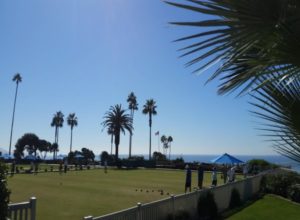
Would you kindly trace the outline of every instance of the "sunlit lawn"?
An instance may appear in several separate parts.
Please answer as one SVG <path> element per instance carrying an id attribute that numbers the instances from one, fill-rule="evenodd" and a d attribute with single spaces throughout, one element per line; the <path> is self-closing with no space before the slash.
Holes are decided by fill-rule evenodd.
<path id="1" fill-rule="evenodd" d="M 176 170 L 155 170 L 149 169 L 127 170 L 110 170 L 106 175 L 101 168 L 96 170 L 72 171 L 61 175 L 56 172 L 41 173 L 37 175 L 29 174 L 20 174 L 8 179 L 8 185 L 12 192 L 11 197 L 11 202 L 19 202 L 28 200 L 32 196 L 37 197 L 37 219 L 47 220 L 60 219 L 80 219 L 84 216 L 90 215 L 97 216 L 133 206 L 138 202 L 144 203 L 168 197 L 167 193 L 172 194 L 180 194 L 184 192 L 185 172 Z M 205 173 L 204 182 L 204 186 L 209 186 L 211 183 L 211 173 Z M 192 182 L 192 186 L 196 188 L 197 182 L 197 177 L 195 172 L 193 172 Z M 164 195 L 161 195 L 157 190 L 164 189 Z M 221 178 L 217 182 L 222 183 Z"/>
<path id="2" fill-rule="evenodd" d="M 232 216 L 226 219 L 231 220 L 254 220 L 252 219 L 259 220 L 271 219 L 278 220 L 293 220 L 300 219 L 300 204 L 296 204 L 279 197 L 272 195 L 266 195 L 261 199 L 257 201 L 253 204 L 249 206 Z"/>

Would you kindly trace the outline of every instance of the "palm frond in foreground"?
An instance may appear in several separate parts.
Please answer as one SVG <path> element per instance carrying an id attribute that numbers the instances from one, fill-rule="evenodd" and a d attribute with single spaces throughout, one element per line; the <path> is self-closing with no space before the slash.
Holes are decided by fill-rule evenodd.
<path id="1" fill-rule="evenodd" d="M 300 163 L 300 92 L 300 80 L 286 81 L 287 80 L 279 82 L 273 82 L 266 85 L 252 95 L 256 101 L 251 104 L 258 109 L 252 113 L 263 119 L 265 123 L 261 127 L 265 134 L 274 144 L 275 150 L 281 154 L 291 159 Z M 261 79 L 258 83 L 262 83 L 265 79 Z"/>
<path id="2" fill-rule="evenodd" d="M 199 27 L 200 32 L 177 40 L 178 41 L 188 41 L 192 43 L 181 49 L 183 52 L 182 56 L 191 56 L 192 58 L 186 65 L 198 65 L 194 72 L 202 72 L 218 62 L 220 65 L 210 77 L 208 81 L 219 77 L 221 82 L 219 86 L 219 93 L 223 94 L 240 88 L 240 92 L 248 92 L 250 88 L 258 83 L 266 83 L 259 80 L 259 76 L 272 76 L 274 73 L 274 67 L 279 68 L 279 72 L 278 79 L 293 77 L 300 74 L 300 1 L 294 0 L 188 0 L 189 4 L 182 4 L 171 2 L 167 2 L 168 4 L 198 13 L 204 14 L 208 15 L 206 20 L 199 19 L 195 21 L 179 22 L 172 22 L 172 24 L 186 26 Z"/>

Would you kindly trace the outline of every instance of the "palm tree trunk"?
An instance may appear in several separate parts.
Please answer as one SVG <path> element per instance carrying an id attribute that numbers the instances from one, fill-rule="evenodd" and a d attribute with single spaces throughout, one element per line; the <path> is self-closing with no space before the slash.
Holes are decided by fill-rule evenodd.
<path id="1" fill-rule="evenodd" d="M 59 127 L 55 126 L 55 138 L 54 143 L 57 143 L 57 136 L 58 128 Z M 53 151 L 53 160 L 55 160 L 55 148 Z"/>
<path id="2" fill-rule="evenodd" d="M 57 130 L 57 127 L 55 127 L 55 134 L 54 143 L 56 143 Z"/>
<path id="3" fill-rule="evenodd" d="M 119 149 L 120 137 L 120 130 L 119 132 L 115 134 L 115 155 L 116 163 L 118 160 L 118 153 Z"/>
<path id="4" fill-rule="evenodd" d="M 150 128 L 150 132 L 149 145 L 149 160 L 151 160 L 151 132 L 152 134 L 151 129 L 151 125 Z"/>
<path id="5" fill-rule="evenodd" d="M 131 158 L 131 154 L 132 142 L 132 132 L 130 132 L 129 143 L 129 158 Z M 135 111 L 131 110 L 131 114 L 132 124 L 133 122 L 133 116 L 134 112 Z"/>
<path id="6" fill-rule="evenodd" d="M 153 115 L 149 114 L 149 122 L 150 132 L 149 136 L 150 134 L 149 141 L 149 160 L 151 160 L 151 138 L 152 130 L 151 132 L 152 124 L 152 116 Z"/>
<path id="7" fill-rule="evenodd" d="M 18 90 L 18 84 L 17 82 L 16 88 L 14 102 L 13 111 L 12 120 L 11 129 L 10 136 L 9 151 L 9 155 L 11 155 L 11 150 L 12 136 L 13 132 L 14 118 L 15 112 L 16 102 Z"/>
<path id="8" fill-rule="evenodd" d="M 71 132 L 70 145 L 70 153 L 72 150 L 72 140 L 73 132 L 73 128 L 71 126 Z"/>
<path id="9" fill-rule="evenodd" d="M 57 139 L 56 142 L 58 146 L 59 133 L 59 126 L 57 129 Z"/>
<path id="10" fill-rule="evenodd" d="M 119 148 L 118 150 L 119 147 L 116 143 L 115 146 L 115 159 L 117 163 L 118 159 L 118 152 Z"/>
<path id="11" fill-rule="evenodd" d="M 130 134 L 129 145 L 129 158 L 131 158 L 131 152 L 132 138 L 132 134 Z"/>
<path id="12" fill-rule="evenodd" d="M 57 144 L 57 148 L 58 146 L 59 132 L 59 126 L 57 129 L 57 143 L 56 141 Z M 57 157 L 58 147 L 55 151 L 55 160 Z"/>
<path id="13" fill-rule="evenodd" d="M 169 146 L 169 159 L 170 161 L 171 149 L 171 143 Z"/>
<path id="14" fill-rule="evenodd" d="M 113 148 L 113 134 L 111 134 L 111 153 L 110 153 L 112 156 Z"/>

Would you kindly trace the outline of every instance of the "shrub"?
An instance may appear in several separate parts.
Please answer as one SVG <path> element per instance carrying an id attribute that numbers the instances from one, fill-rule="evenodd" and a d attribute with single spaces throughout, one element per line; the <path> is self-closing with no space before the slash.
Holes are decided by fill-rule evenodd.
<path id="1" fill-rule="evenodd" d="M 233 188 L 231 192 L 231 197 L 229 207 L 231 209 L 235 208 L 241 205 L 242 204 L 239 191 L 235 188 Z"/>
<path id="2" fill-rule="evenodd" d="M 199 216 L 199 219 L 210 219 L 212 220 L 217 218 L 218 214 L 218 209 L 214 199 L 214 195 L 210 191 L 204 192 L 206 193 L 201 194 L 198 200 L 197 208 Z"/>
<path id="3" fill-rule="evenodd" d="M 6 177 L 5 173 L 7 172 L 7 168 L 4 163 L 3 164 L 0 160 L 0 219 L 3 220 L 8 216 L 8 207 L 10 191 L 7 188 Z"/>
<path id="4" fill-rule="evenodd" d="M 253 159 L 247 162 L 249 165 L 249 173 L 251 173 L 255 174 L 262 171 L 276 168 L 278 167 L 278 165 L 270 163 L 268 161 L 261 159 Z"/>
<path id="5" fill-rule="evenodd" d="M 290 186 L 288 190 L 288 196 L 291 200 L 295 202 L 300 203 L 300 184 L 297 184 Z"/>
<path id="6" fill-rule="evenodd" d="M 300 178 L 299 174 L 292 172 L 285 172 L 287 173 L 283 173 L 272 175 L 267 176 L 266 181 L 265 193 L 271 193 L 279 195 L 284 197 L 288 197 L 288 191 L 290 186 L 300 183 Z"/>

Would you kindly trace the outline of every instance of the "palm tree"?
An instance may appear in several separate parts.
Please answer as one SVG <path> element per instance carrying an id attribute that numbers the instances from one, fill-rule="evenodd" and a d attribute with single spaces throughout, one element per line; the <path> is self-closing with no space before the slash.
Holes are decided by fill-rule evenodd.
<path id="1" fill-rule="evenodd" d="M 287 78 L 296 79 L 300 77 L 300 27 L 299 23 L 300 15 L 300 1 L 290 0 L 248 0 L 228 1 L 210 0 L 202 1 L 190 0 L 188 4 L 180 4 L 172 2 L 168 2 L 168 4 L 198 13 L 209 15 L 209 19 L 189 22 L 172 22 L 172 24 L 185 26 L 198 27 L 201 32 L 178 39 L 177 41 L 191 41 L 191 44 L 184 47 L 182 56 L 186 56 L 193 55 L 193 59 L 186 64 L 188 66 L 199 64 L 194 71 L 200 73 L 206 70 L 217 63 L 221 63 L 209 80 L 220 78 L 221 82 L 218 93 L 223 94 L 234 90 L 240 88 L 242 92 L 248 92 L 251 87 L 258 88 L 265 84 L 269 81 L 269 77 L 278 72 L 280 72 L 274 80 L 278 80 Z M 267 76 L 267 81 L 262 82 L 259 80 L 260 76 Z M 262 83 L 257 86 L 257 82 Z"/>
<path id="2" fill-rule="evenodd" d="M 53 152 L 53 159 L 54 161 L 56 157 L 56 153 L 58 150 L 58 144 L 56 143 L 54 143 L 50 145 L 50 152 Z"/>
<path id="3" fill-rule="evenodd" d="M 129 111 L 130 109 L 130 114 L 132 119 L 132 123 L 133 123 L 134 111 L 138 110 L 138 105 L 135 94 L 132 92 L 131 92 L 128 97 L 127 100 L 129 106 L 128 107 Z M 133 133 L 130 133 L 129 144 L 129 158 L 131 158 L 132 141 L 132 137 Z"/>
<path id="4" fill-rule="evenodd" d="M 15 110 L 17 97 L 18 91 L 18 86 L 21 81 L 22 83 L 22 78 L 20 74 L 18 73 L 16 74 L 15 74 L 12 80 L 15 82 L 16 82 L 16 87 L 14 101 L 13 109 L 12 120 L 11 129 L 10 136 L 9 151 L 9 155 L 11 155 L 11 150 L 12 138 L 13 130 L 14 122 Z"/>
<path id="5" fill-rule="evenodd" d="M 122 109 L 122 105 L 114 105 L 116 106 L 111 106 L 109 111 L 105 113 L 104 120 L 102 123 L 103 127 L 109 128 L 113 128 L 113 131 L 115 140 L 115 158 L 117 162 L 118 160 L 118 155 L 119 149 L 120 137 L 121 131 L 124 135 L 126 130 L 130 133 L 131 133 L 133 129 L 132 124 L 132 119 L 129 114 L 126 113 L 126 110 Z"/>
<path id="6" fill-rule="evenodd" d="M 146 100 L 146 104 L 143 107 L 143 114 L 148 114 L 149 116 L 149 126 L 150 130 L 149 145 L 149 160 L 151 160 L 151 139 L 152 131 L 151 133 L 152 121 L 152 115 L 156 115 L 157 114 L 156 109 L 157 105 L 156 107 L 156 102 L 152 99 L 148 100 Z"/>
<path id="7" fill-rule="evenodd" d="M 70 146 L 70 153 L 72 150 L 72 144 L 73 134 L 73 130 L 74 126 L 77 126 L 78 124 L 78 120 L 75 114 L 76 113 L 72 113 L 71 115 L 70 113 L 67 119 L 67 122 L 70 127 L 71 127 L 71 131 Z"/>
<path id="8" fill-rule="evenodd" d="M 167 140 L 168 142 L 168 138 L 164 135 L 161 136 L 161 141 L 163 145 L 163 149 L 164 155 L 166 155 L 168 147 Z"/>
<path id="9" fill-rule="evenodd" d="M 164 134 L 161 138 L 161 142 L 163 143 L 164 154 L 167 155 L 167 151 L 169 148 L 169 159 L 170 161 L 171 149 L 171 142 L 173 142 L 173 140 L 172 136 L 166 137 Z"/>
<path id="10" fill-rule="evenodd" d="M 113 127 L 108 127 L 107 132 L 108 135 L 111 135 L 111 150 L 110 154 L 112 155 L 113 147 L 114 134 L 114 130 Z"/>
<path id="11" fill-rule="evenodd" d="M 261 129 L 273 144 L 273 146 L 277 152 L 299 163 L 300 163 L 300 118 L 299 114 L 300 110 L 300 82 L 296 80 L 288 83 L 285 80 L 279 83 L 275 82 L 267 84 L 253 95 L 255 102 L 251 102 L 256 108 L 256 110 L 252 112 L 266 122 L 261 125 Z"/>
<path id="12" fill-rule="evenodd" d="M 58 144 L 57 145 L 57 150 L 58 148 L 59 131 L 59 128 L 62 127 L 63 127 L 64 117 L 63 113 L 61 111 L 57 111 L 59 112 L 56 112 L 56 115 L 55 113 L 52 119 L 51 126 L 54 127 L 55 127 L 55 138 L 54 143 Z M 55 158 L 56 150 L 54 150 L 54 160 Z"/>
<path id="13" fill-rule="evenodd" d="M 299 162 L 300 158 L 300 136 L 298 110 L 300 75 L 300 27 L 299 23 L 300 17 L 300 1 L 290 0 L 249 0 L 227 1 L 208 0 L 202 1 L 190 0 L 190 4 L 167 3 L 171 5 L 196 12 L 210 15 L 209 17 L 214 19 L 192 22 L 173 22 L 173 24 L 186 26 L 201 27 L 202 32 L 178 39 L 178 41 L 185 41 L 192 40 L 193 42 L 182 49 L 182 56 L 194 55 L 195 57 L 186 66 L 200 64 L 195 71 L 200 73 L 217 63 L 221 62 L 220 66 L 208 80 L 220 78 L 221 82 L 218 93 L 222 94 L 240 89 L 240 94 L 251 90 L 256 102 L 252 103 L 259 109 L 254 113 L 266 121 L 266 128 L 264 128 L 275 143 L 275 149 L 285 156 Z"/>
<path id="14" fill-rule="evenodd" d="M 169 149 L 169 159 L 170 161 L 171 151 L 171 142 L 173 142 L 173 140 L 172 136 L 169 136 L 167 140 L 168 141 Z"/>

